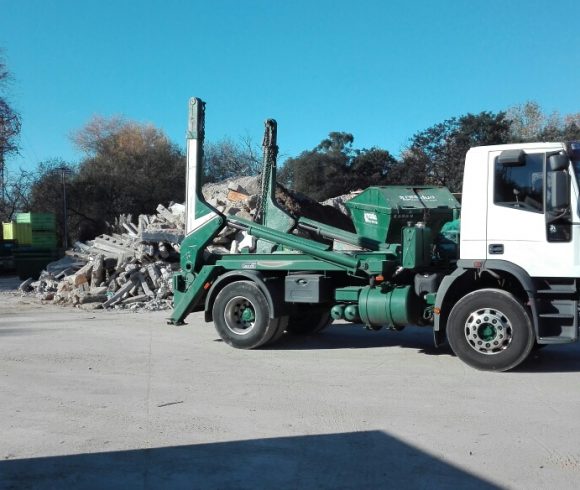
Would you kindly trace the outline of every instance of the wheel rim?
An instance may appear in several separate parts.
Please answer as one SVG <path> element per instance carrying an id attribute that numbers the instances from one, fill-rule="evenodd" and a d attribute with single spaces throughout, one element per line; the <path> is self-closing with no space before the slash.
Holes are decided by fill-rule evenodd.
<path id="1" fill-rule="evenodd" d="M 487 355 L 493 355 L 498 354 L 507 349 L 512 340 L 513 330 L 511 323 L 507 316 L 497 309 L 488 308 L 484 308 L 473 312 L 467 318 L 464 331 L 467 342 L 473 349 L 480 353 Z"/>
<path id="2" fill-rule="evenodd" d="M 236 296 L 228 301 L 224 310 L 224 317 L 227 328 L 236 335 L 246 335 L 250 333 L 254 327 L 256 318 L 254 305 L 246 298 L 241 296 Z"/>

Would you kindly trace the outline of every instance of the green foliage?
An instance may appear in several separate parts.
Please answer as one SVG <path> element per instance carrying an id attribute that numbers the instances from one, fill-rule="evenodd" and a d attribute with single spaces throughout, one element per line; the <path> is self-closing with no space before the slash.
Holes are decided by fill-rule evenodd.
<path id="1" fill-rule="evenodd" d="M 341 132 L 331 132 L 328 137 L 312 150 L 303 152 L 297 158 L 288 158 L 279 174 L 279 178 L 285 185 L 305 194 L 314 199 L 321 201 L 331 197 L 343 194 L 355 189 L 384 184 L 388 182 L 390 170 L 397 162 L 387 151 L 375 148 L 358 150 L 351 148 L 354 140 L 353 134 Z"/>
<path id="2" fill-rule="evenodd" d="M 462 179 L 466 153 L 470 147 L 476 146 L 506 143 L 509 137 L 510 124 L 503 112 L 496 114 L 488 112 L 483 112 L 477 115 L 469 114 L 456 118 L 451 118 L 415 134 L 402 156 L 402 167 L 397 169 L 400 174 L 400 181 L 404 184 L 423 184 L 447 186 L 453 193 L 461 190 Z"/>
<path id="3" fill-rule="evenodd" d="M 345 193 L 351 190 L 376 185 L 419 185 L 423 184 L 448 186 L 454 193 L 461 190 L 465 157 L 469 148 L 475 146 L 532 141 L 567 141 L 580 139 L 580 113 L 570 114 L 563 117 L 556 113 L 545 115 L 536 102 L 529 102 L 523 105 L 511 107 L 507 112 L 494 113 L 485 111 L 478 114 L 469 114 L 449 119 L 418 132 L 413 136 L 398 161 L 388 152 L 379 148 L 367 150 L 352 149 L 354 138 L 351 133 L 333 132 L 312 150 L 301 153 L 298 157 L 288 159 L 279 175 L 280 180 L 288 186 L 319 200 Z"/>
<path id="4" fill-rule="evenodd" d="M 388 151 L 378 148 L 372 148 L 368 150 L 360 150 L 352 160 L 350 167 L 350 172 L 349 185 L 351 190 L 356 189 L 363 189 L 372 185 L 383 185 L 396 184 L 395 176 L 398 165 L 397 161 Z"/>
<path id="5" fill-rule="evenodd" d="M 330 132 L 329 137 L 321 141 L 321 143 L 317 146 L 316 150 L 326 153 L 336 154 L 341 153 L 347 155 L 351 152 L 351 148 L 354 141 L 354 137 L 352 134 L 343 132 Z"/>
<path id="6" fill-rule="evenodd" d="M 346 192 L 348 179 L 348 169 L 350 158 L 352 152 L 351 145 L 354 139 L 351 134 L 339 132 L 331 132 L 328 138 L 324 140 L 313 150 L 303 152 L 297 157 L 288 159 L 279 175 L 282 182 L 298 191 L 303 193 L 316 200 L 322 200 Z"/>

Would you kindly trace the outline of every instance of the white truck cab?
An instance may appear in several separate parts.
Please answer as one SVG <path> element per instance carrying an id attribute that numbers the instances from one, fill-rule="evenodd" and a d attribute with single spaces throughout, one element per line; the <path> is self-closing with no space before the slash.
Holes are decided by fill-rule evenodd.
<path id="1" fill-rule="evenodd" d="M 442 341 L 444 331 L 455 352 L 466 357 L 468 363 L 476 367 L 496 369 L 494 357 L 506 357 L 501 369 L 516 365 L 527 355 L 533 342 L 540 345 L 572 342 L 578 340 L 578 306 L 580 298 L 580 212 L 579 208 L 580 142 L 566 143 L 534 143 L 473 147 L 466 155 L 462 196 L 460 248 L 460 257 L 455 271 L 443 279 L 437 294 L 434 331 L 436 343 Z M 496 342 L 515 347 L 513 359 L 493 347 Z M 533 335 L 523 334 L 528 329 L 532 329 Z"/>
<path id="2" fill-rule="evenodd" d="M 530 143 L 528 144 L 503 145 L 474 148 L 467 152 L 463 186 L 460 258 L 468 260 L 500 260 L 509 262 L 522 268 L 532 277 L 561 277 L 580 278 L 580 224 L 578 205 L 578 185 L 573 165 L 568 156 L 566 143 Z M 552 168 L 556 160 L 563 163 L 556 169 Z M 555 202 L 556 197 L 566 202 Z M 553 192 L 557 186 L 558 196 Z"/>

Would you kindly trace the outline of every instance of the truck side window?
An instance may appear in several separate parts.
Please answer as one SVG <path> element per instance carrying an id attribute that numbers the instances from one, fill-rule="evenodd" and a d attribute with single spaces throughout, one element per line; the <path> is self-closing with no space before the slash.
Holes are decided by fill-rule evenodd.
<path id="1" fill-rule="evenodd" d="M 535 212 L 543 212 L 544 192 L 544 180 L 543 176 L 544 154 L 527 154 L 524 166 L 505 166 L 496 161 L 495 166 L 494 204 L 504 206 Z"/>

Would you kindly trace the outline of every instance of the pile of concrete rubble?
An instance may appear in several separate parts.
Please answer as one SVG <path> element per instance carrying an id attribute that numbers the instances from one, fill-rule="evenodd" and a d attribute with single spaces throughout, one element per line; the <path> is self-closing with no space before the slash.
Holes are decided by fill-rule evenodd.
<path id="1" fill-rule="evenodd" d="M 130 215 L 122 215 L 112 224 L 110 233 L 99 236 L 88 242 L 76 242 L 63 259 L 49 264 L 36 281 L 29 279 L 20 285 L 21 291 L 34 293 L 43 300 L 56 303 L 93 308 L 167 309 L 172 307 L 172 275 L 179 267 L 179 257 L 180 245 L 185 235 L 185 207 L 180 204 L 172 204 L 167 207 L 160 204 L 155 215 L 139 215 L 136 225 Z M 203 189 L 205 199 L 222 213 L 252 219 L 256 212 L 260 187 L 259 176 L 238 178 L 215 184 L 206 184 Z M 352 222 L 340 209 L 347 196 L 320 204 L 304 196 L 278 185 L 276 191 L 276 200 L 295 216 L 302 216 L 320 221 L 343 229 L 352 230 Z M 241 239 L 237 231 L 226 227 L 207 249 L 214 253 L 227 253 L 237 250 L 236 241 Z"/>
<path id="2" fill-rule="evenodd" d="M 37 280 L 28 279 L 21 284 L 20 291 L 33 292 L 43 300 L 61 304 L 81 305 L 92 308 L 144 308 L 153 310 L 170 308 L 172 303 L 172 278 L 174 271 L 179 270 L 179 245 L 184 237 L 184 205 L 174 204 L 167 208 L 162 205 L 158 206 L 156 215 L 140 215 L 136 226 L 129 215 L 122 215 L 114 222 L 111 234 L 103 234 L 88 242 L 76 242 L 73 247 L 65 252 L 65 257 L 48 265 Z"/>

